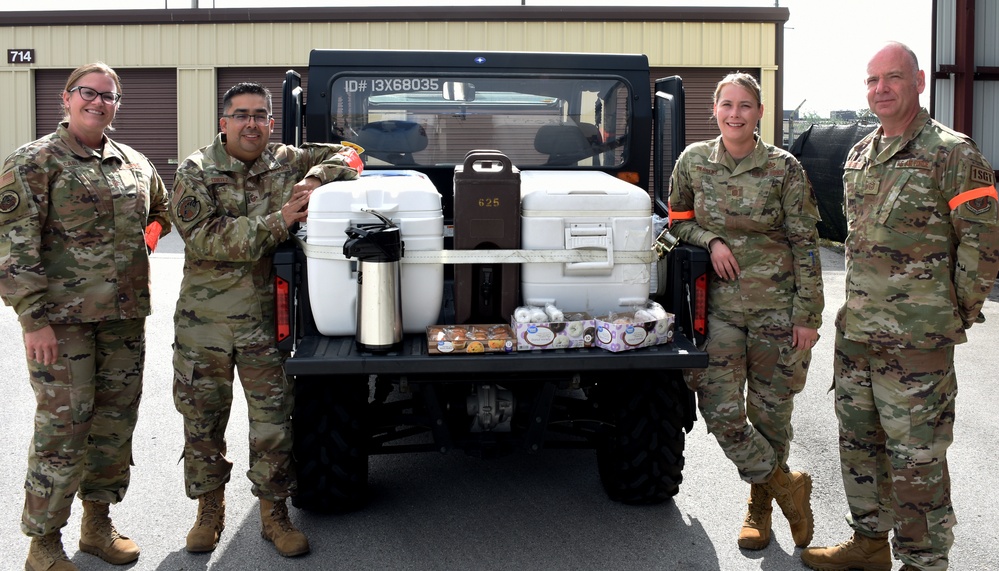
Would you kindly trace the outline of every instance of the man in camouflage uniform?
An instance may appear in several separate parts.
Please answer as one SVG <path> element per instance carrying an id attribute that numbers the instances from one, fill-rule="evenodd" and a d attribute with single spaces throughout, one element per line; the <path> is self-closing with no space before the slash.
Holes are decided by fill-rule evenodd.
<path id="1" fill-rule="evenodd" d="M 351 147 L 311 144 L 299 148 L 267 142 L 273 126 L 271 94 L 258 84 L 244 83 L 234 86 L 224 95 L 220 132 L 213 144 L 190 155 L 178 169 L 172 201 L 172 218 L 186 244 L 184 273 L 175 316 L 174 391 L 175 406 L 185 419 L 185 490 L 189 497 L 199 499 L 198 517 L 187 538 L 186 549 L 191 552 L 213 551 L 224 526 L 224 485 L 229 481 L 232 465 L 226 455 L 225 431 L 231 407 L 234 367 L 238 372 L 248 405 L 250 458 L 248 474 L 254 495 L 260 498 L 262 533 L 286 557 L 309 552 L 308 540 L 290 523 L 285 500 L 295 492 L 296 478 L 291 460 L 293 387 L 282 366 L 287 356 L 276 347 L 274 279 L 271 256 L 279 244 L 288 239 L 290 226 L 305 219 L 310 192 L 325 182 L 355 178 L 362 169 L 360 158 Z"/>
<path id="2" fill-rule="evenodd" d="M 141 154 L 105 135 L 120 105 L 121 84 L 117 74 L 105 64 L 85 64 L 71 73 L 62 96 L 66 117 L 54 133 L 19 148 L 5 160 L 0 178 L 0 297 L 16 311 L 23 329 L 28 369 L 37 404 L 26 479 L 22 529 L 32 539 L 25 568 L 31 571 L 77 569 L 65 556 L 60 529 L 66 525 L 75 493 L 82 500 L 84 511 L 79 549 L 115 564 L 132 563 L 140 554 L 135 542 L 117 532 L 109 518 L 109 504 L 121 502 L 129 485 L 132 442 L 142 387 L 145 317 L 150 314 L 149 262 L 144 233 L 148 233 L 150 244 L 169 229 L 167 193 L 152 164 Z"/>
<path id="3" fill-rule="evenodd" d="M 870 60 L 867 71 L 868 103 L 883 125 L 858 143 L 849 154 L 844 173 L 845 208 L 848 222 L 846 300 L 837 315 L 834 384 L 844 486 L 850 510 L 847 519 L 854 532 L 852 539 L 835 547 L 806 549 L 801 559 L 813 569 L 830 570 L 858 568 L 889 571 L 892 567 L 888 541 L 889 529 L 894 531 L 893 546 L 905 570 L 946 570 L 955 523 L 946 453 L 952 440 L 957 386 L 953 357 L 955 345 L 966 341 L 966 330 L 976 321 L 999 268 L 999 231 L 994 173 L 971 139 L 932 120 L 917 101 L 926 81 L 910 48 L 891 42 Z"/>
<path id="4" fill-rule="evenodd" d="M 713 270 L 709 283 L 708 336 L 704 349 L 709 355 L 708 368 L 685 371 L 685 381 L 697 395 L 698 407 L 707 427 L 738 470 L 740 478 L 751 484 L 749 509 L 737 542 L 740 547 L 753 550 L 765 549 L 771 538 L 771 512 L 774 498 L 789 521 L 796 546 L 809 544 L 813 531 L 810 503 L 811 477 L 805 472 L 791 472 L 788 466 L 792 429 L 793 396 L 803 389 L 824 305 L 816 226 L 819 217 L 816 202 L 803 168 L 792 155 L 759 139 L 753 132 L 763 113 L 759 84 L 748 74 L 733 74 L 721 80 L 715 93 L 714 112 L 722 134 L 718 138 L 689 146 L 679 159 L 672 175 L 669 200 L 671 232 L 683 241 L 709 249 Z"/>

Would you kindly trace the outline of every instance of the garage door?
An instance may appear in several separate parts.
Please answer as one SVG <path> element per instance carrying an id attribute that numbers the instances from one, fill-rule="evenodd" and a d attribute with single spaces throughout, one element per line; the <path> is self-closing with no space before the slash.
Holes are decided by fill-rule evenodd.
<path id="1" fill-rule="evenodd" d="M 177 148 L 177 96 L 176 73 L 174 69 L 126 69 L 116 69 L 122 83 L 123 97 L 110 134 L 111 138 L 134 148 L 151 160 L 169 191 L 172 187 L 174 176 L 178 165 Z M 54 131 L 63 117 L 61 95 L 67 79 L 72 70 L 37 70 L 35 78 L 36 86 L 36 138 Z"/>
<path id="2" fill-rule="evenodd" d="M 227 90 L 234 85 L 241 82 L 256 82 L 270 90 L 272 97 L 272 102 L 275 125 L 270 139 L 271 143 L 280 143 L 282 139 L 282 105 L 283 101 L 282 92 L 284 78 L 288 68 L 246 67 L 248 68 L 220 68 L 217 73 L 218 95 L 218 115 L 222 116 L 222 98 Z M 307 68 L 295 70 L 301 74 L 302 88 L 306 90 L 308 75 Z"/>
<path id="3" fill-rule="evenodd" d="M 715 138 L 720 134 L 715 120 L 712 115 L 712 103 L 715 89 L 719 80 L 728 74 L 740 70 L 728 70 L 716 68 L 651 68 L 652 89 L 654 89 L 654 79 L 677 75 L 682 78 L 684 87 L 686 107 L 685 126 L 687 144 Z M 759 69 L 749 69 L 744 71 L 759 79 L 760 73 Z"/>

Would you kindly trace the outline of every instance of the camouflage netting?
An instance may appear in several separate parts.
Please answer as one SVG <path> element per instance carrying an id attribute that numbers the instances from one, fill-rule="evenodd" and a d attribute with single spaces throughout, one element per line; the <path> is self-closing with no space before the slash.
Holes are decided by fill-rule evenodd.
<path id="1" fill-rule="evenodd" d="M 843 212 L 843 187 L 842 183 L 843 165 L 850 149 L 856 142 L 875 129 L 877 125 L 867 124 L 851 124 L 849 125 L 813 125 L 795 139 L 789 151 L 801 162 L 814 189 L 822 221 L 818 225 L 819 237 L 838 242 L 844 242 L 846 235 L 846 224 Z"/>

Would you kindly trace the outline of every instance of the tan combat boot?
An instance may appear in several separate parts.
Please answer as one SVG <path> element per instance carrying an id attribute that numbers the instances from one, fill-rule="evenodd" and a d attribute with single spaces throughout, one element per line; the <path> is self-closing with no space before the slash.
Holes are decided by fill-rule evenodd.
<path id="1" fill-rule="evenodd" d="M 801 561 L 810 568 L 819 571 L 845 571 L 855 569 L 863 571 L 891 571 L 892 567 L 891 553 L 888 541 L 887 533 L 875 537 L 871 537 L 855 532 L 851 539 L 832 547 L 822 548 L 807 548 L 801 554 Z"/>
<path id="2" fill-rule="evenodd" d="M 139 557 L 140 550 L 136 543 L 116 530 L 109 516 L 109 504 L 101 502 L 84 500 L 83 504 L 84 512 L 82 519 L 81 534 L 79 545 L 80 551 L 97 556 L 110 564 L 121 565 L 133 562 Z"/>
<path id="3" fill-rule="evenodd" d="M 790 524 L 793 541 L 797 547 L 806 547 L 812 540 L 814 529 L 814 524 L 810 501 L 812 482 L 810 475 L 803 472 L 793 472 L 789 474 L 777 467 L 769 480 L 764 485 L 773 497 Z"/>
<path id="4" fill-rule="evenodd" d="M 60 530 L 41 537 L 32 537 L 25 566 L 25 571 L 78 571 L 77 567 L 69 560 L 63 548 Z"/>
<path id="5" fill-rule="evenodd" d="M 225 509 L 224 486 L 219 487 L 198 497 L 199 502 L 196 523 L 188 533 L 186 543 L 186 551 L 193 553 L 213 552 L 217 545 L 225 525 Z"/>
<path id="6" fill-rule="evenodd" d="M 279 554 L 285 557 L 290 557 L 305 554 L 311 550 L 306 536 L 294 527 L 289 517 L 285 500 L 271 501 L 261 498 L 260 503 L 261 521 L 262 525 L 261 536 L 274 544 Z"/>
<path id="7" fill-rule="evenodd" d="M 738 543 L 740 548 L 752 550 L 761 550 L 767 547 L 771 540 L 772 496 L 762 484 L 752 484 L 748 510 L 745 520 L 739 534 Z"/>

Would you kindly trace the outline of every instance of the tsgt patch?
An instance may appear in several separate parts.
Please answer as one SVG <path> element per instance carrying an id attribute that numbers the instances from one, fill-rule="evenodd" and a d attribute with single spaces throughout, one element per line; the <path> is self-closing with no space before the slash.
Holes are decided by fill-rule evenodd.
<path id="1" fill-rule="evenodd" d="M 201 206 L 200 202 L 194 197 L 189 196 L 182 199 L 178 205 L 176 210 L 177 216 L 182 222 L 191 222 L 200 214 Z"/>
<path id="2" fill-rule="evenodd" d="M 14 190 L 7 190 L 0 194 L 0 213 L 6 214 L 14 211 L 20 205 L 20 197 Z"/>

